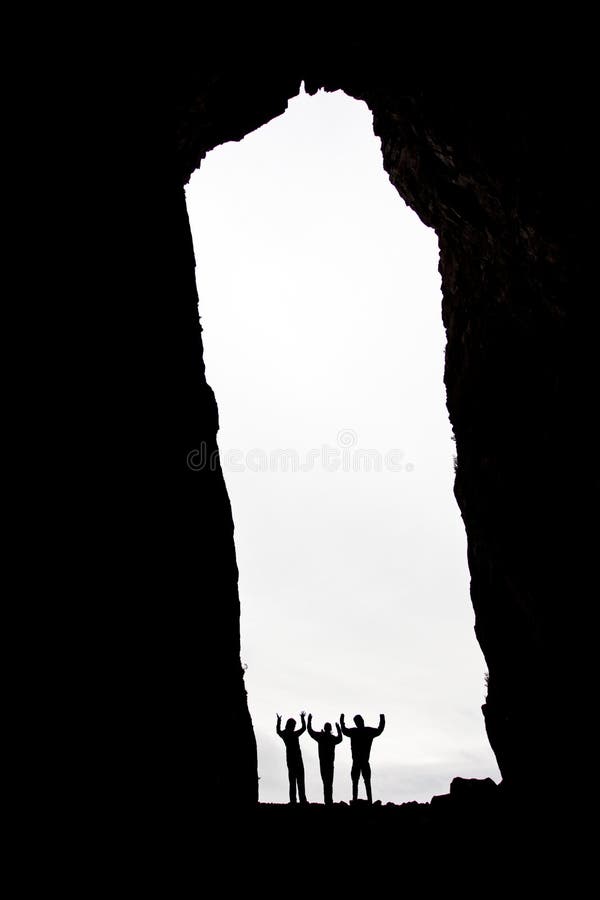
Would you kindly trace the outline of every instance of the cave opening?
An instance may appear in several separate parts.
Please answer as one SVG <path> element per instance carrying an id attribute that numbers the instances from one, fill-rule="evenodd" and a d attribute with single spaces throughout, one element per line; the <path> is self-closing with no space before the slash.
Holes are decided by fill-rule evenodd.
<path id="1" fill-rule="evenodd" d="M 275 733 L 275 713 L 298 718 L 301 708 L 313 713 L 316 726 L 361 712 L 370 725 L 385 711 L 388 726 L 373 754 L 373 795 L 385 801 L 425 800 L 447 790 L 452 776 L 500 778 L 479 711 L 484 698 L 484 660 L 474 636 L 464 529 L 452 490 L 454 453 L 443 385 L 444 344 L 435 234 L 402 201 L 385 174 L 367 106 L 342 92 L 293 98 L 286 113 L 237 142 L 214 148 L 190 181 L 186 194 L 194 242 L 207 375 L 219 405 L 221 461 L 233 510 L 242 620 L 242 657 L 258 749 L 261 801 L 284 802 L 287 794 L 284 755 Z M 305 735 L 303 745 L 309 801 L 321 801 L 316 745 Z M 349 799 L 349 747 L 346 741 L 339 750 L 333 799 Z"/>

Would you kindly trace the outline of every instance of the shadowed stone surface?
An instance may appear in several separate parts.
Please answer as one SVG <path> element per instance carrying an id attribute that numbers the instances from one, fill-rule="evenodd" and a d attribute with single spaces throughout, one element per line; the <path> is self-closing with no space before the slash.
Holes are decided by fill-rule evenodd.
<path id="1" fill-rule="evenodd" d="M 571 134 L 555 128 L 555 111 L 565 88 L 550 78 L 517 85 L 452 81 L 416 86 L 388 60 L 337 50 L 317 59 L 298 53 L 284 60 L 273 55 L 267 76 L 253 65 L 236 78 L 236 65 L 215 70 L 212 81 L 193 71 L 184 79 L 188 95 L 179 117 L 178 158 L 183 181 L 212 145 L 233 138 L 279 114 L 303 78 L 308 91 L 341 89 L 367 103 L 373 112 L 375 133 L 381 137 L 384 165 L 400 194 L 439 235 L 444 319 L 448 339 L 445 376 L 448 407 L 456 438 L 457 468 L 455 491 L 467 532 L 476 633 L 489 666 L 489 689 L 484 711 L 488 734 L 507 785 L 528 791 L 544 784 L 569 756 L 569 708 L 579 672 L 576 659 L 564 667 L 566 637 L 577 620 L 565 615 L 565 597 L 575 603 L 581 564 L 590 541 L 581 528 L 580 503 L 589 491 L 588 398 L 596 377 L 584 292 L 586 268 L 591 259 L 591 211 L 584 184 L 576 184 L 587 149 L 573 142 Z M 574 467 L 573 448 L 577 446 L 578 462 Z"/>
<path id="2" fill-rule="evenodd" d="M 204 375 L 192 246 L 183 186 L 209 149 L 226 140 L 235 140 L 282 112 L 304 79 L 308 91 L 341 89 L 369 104 L 391 181 L 440 240 L 444 322 L 448 337 L 445 380 L 457 451 L 456 495 L 466 527 L 476 629 L 491 674 L 484 719 L 508 792 L 520 803 L 562 782 L 561 803 L 577 798 L 586 760 L 581 711 L 592 709 L 586 663 L 593 638 L 590 607 L 595 596 L 598 492 L 595 427 L 598 392 L 594 174 L 596 146 L 589 136 L 593 95 L 583 63 L 558 70 L 553 51 L 527 68 L 517 56 L 470 60 L 467 77 L 459 77 L 452 66 L 412 70 L 401 37 L 382 24 L 366 32 L 361 23 L 339 31 L 321 27 L 318 39 L 307 40 L 307 26 L 282 33 L 277 44 L 264 33 L 232 37 L 227 30 L 184 38 L 168 51 L 156 40 L 126 71 L 115 74 L 112 56 L 99 63 L 100 82 L 113 73 L 113 94 L 67 98 L 65 118 L 92 109 L 90 135 L 74 134 L 64 154 L 99 154 L 98 179 L 74 207 L 66 235 L 65 268 L 74 280 L 70 331 L 51 350 L 66 372 L 55 394 L 66 399 L 64 421 L 53 411 L 54 467 L 46 466 L 56 495 L 45 509 L 42 597 L 66 598 L 73 608 L 52 614 L 62 622 L 78 664 L 58 663 L 64 670 L 67 718 L 77 724 L 78 742 L 68 755 L 94 815 L 133 832 L 132 822 L 184 857 L 196 854 L 201 810 L 221 803 L 228 817 L 225 839 L 232 847 L 242 838 L 230 809 L 252 809 L 257 797 L 256 751 L 239 658 L 239 608 L 231 510 L 219 469 L 190 470 L 187 456 L 204 445 L 208 456 L 216 449 L 217 405 Z M 68 518 L 69 530 L 58 534 L 53 510 Z M 79 678 L 86 665 L 93 672 L 89 687 Z M 79 717 L 91 720 L 82 738 Z"/>

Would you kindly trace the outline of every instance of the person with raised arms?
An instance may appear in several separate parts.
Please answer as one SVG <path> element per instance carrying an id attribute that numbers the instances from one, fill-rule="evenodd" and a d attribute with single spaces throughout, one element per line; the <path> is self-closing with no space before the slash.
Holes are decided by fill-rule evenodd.
<path id="1" fill-rule="evenodd" d="M 354 716 L 355 728 L 346 728 L 343 712 L 340 719 L 342 733 L 351 739 L 352 765 L 351 773 L 352 785 L 352 802 L 356 802 L 358 798 L 358 789 L 359 779 L 362 774 L 365 785 L 368 802 L 372 804 L 370 755 L 373 739 L 383 732 L 385 725 L 385 714 L 381 714 L 378 728 L 365 726 L 363 717 L 359 715 Z"/>
<path id="2" fill-rule="evenodd" d="M 323 730 L 318 732 L 312 729 L 312 714 L 308 714 L 308 733 L 318 744 L 319 761 L 321 776 L 323 781 L 324 797 L 324 801 L 327 806 L 333 804 L 333 788 L 335 748 L 343 739 L 339 723 L 336 723 L 337 736 L 332 733 L 332 727 L 331 723 L 327 722 L 323 725 Z"/>
<path id="3" fill-rule="evenodd" d="M 301 728 L 295 731 L 296 719 L 288 718 L 284 729 L 281 729 L 281 715 L 277 713 L 277 733 L 285 743 L 286 749 L 286 758 L 289 780 L 289 795 L 291 804 L 296 804 L 296 789 L 298 792 L 300 804 L 307 804 L 305 789 L 305 775 L 299 739 L 306 729 L 305 714 L 302 710 L 301 715 Z"/>

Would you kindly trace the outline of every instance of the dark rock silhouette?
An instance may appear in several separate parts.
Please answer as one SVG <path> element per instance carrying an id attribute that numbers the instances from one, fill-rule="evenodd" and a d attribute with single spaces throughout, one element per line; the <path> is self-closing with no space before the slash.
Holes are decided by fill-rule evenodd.
<path id="1" fill-rule="evenodd" d="M 522 811 L 526 814 L 518 821 L 512 821 L 506 796 L 498 786 L 469 780 L 468 793 L 494 796 L 493 803 L 471 803 L 455 785 L 447 794 L 427 802 L 370 804 L 364 799 L 352 804 L 336 803 L 331 806 L 312 804 L 291 808 L 286 804 L 262 804 L 239 820 L 252 839 L 243 844 L 241 852 L 247 856 L 249 872 L 256 863 L 256 835 L 268 847 L 271 860 L 269 873 L 285 881 L 301 847 L 310 852 L 311 865 L 322 867 L 319 882 L 339 891 L 339 872 L 330 874 L 332 853 L 342 856 L 357 846 L 360 859 L 370 858 L 376 861 L 378 882 L 393 889 L 398 886 L 399 859 L 402 865 L 402 885 L 427 898 L 447 889 L 448 878 L 457 878 L 462 888 L 474 886 L 466 896 L 482 897 L 482 882 L 493 873 L 494 889 L 500 885 L 510 894 L 510 885 L 532 882 L 531 897 L 544 881 L 548 850 L 553 845 L 548 833 L 557 825 L 551 821 L 548 828 L 533 832 L 529 806 Z M 373 870 L 358 866 L 352 884 L 373 892 Z M 553 880 L 557 878 L 560 867 L 553 859 L 551 864 Z M 571 873 L 570 882 L 576 884 L 576 873 Z"/>
<path id="2" fill-rule="evenodd" d="M 229 827 L 219 837 L 229 862 L 237 860 L 248 833 L 237 823 L 243 806 L 253 826 L 258 790 L 256 749 L 240 661 L 238 580 L 230 505 L 217 456 L 218 411 L 204 371 L 194 256 L 183 189 L 190 175 L 213 146 L 242 137 L 281 113 L 304 79 L 307 91 L 340 89 L 369 105 L 392 186 L 439 238 L 446 350 L 444 381 L 457 454 L 455 493 L 466 528 L 475 628 L 490 674 L 484 722 L 504 780 L 498 789 L 507 825 L 489 830 L 488 848 L 474 827 L 455 862 L 458 877 L 475 846 L 493 873 L 551 823 L 556 831 L 583 821 L 576 804 L 590 807 L 585 726 L 595 705 L 596 679 L 590 672 L 598 638 L 590 624 L 597 581 L 598 444 L 595 436 L 600 374 L 598 359 L 596 144 L 590 137 L 596 105 L 596 58 L 584 20 L 523 37 L 520 28 L 502 36 L 497 53 L 481 30 L 466 54 L 444 33 L 449 56 L 421 44 L 416 67 L 412 41 L 367 8 L 359 18 L 341 14 L 335 28 L 308 15 L 281 29 L 213 29 L 200 50 L 195 27 L 144 38 L 121 31 L 118 46 L 82 32 L 73 64 L 50 42 L 52 57 L 44 68 L 40 48 L 31 44 L 26 70 L 37 71 L 35 129 L 22 146 L 39 155 L 45 136 L 55 134 L 60 162 L 42 230 L 57 238 L 42 296 L 55 296 L 42 366 L 32 346 L 15 381 L 31 387 L 22 409 L 32 424 L 31 464 L 19 478 L 26 570 L 50 661 L 38 683 L 53 675 L 63 710 L 53 731 L 78 799 L 100 825 L 90 844 L 112 835 L 135 860 L 134 836 L 147 871 L 170 842 L 179 863 L 191 859 L 197 872 L 198 811 L 224 810 Z M 28 315 L 27 340 L 36 333 L 35 296 L 24 277 L 19 286 Z M 264 815 L 283 822 L 313 810 L 286 808 Z M 54 70 L 60 72 L 60 90 L 38 90 Z M 201 449 L 216 465 L 193 468 Z M 44 94 L 51 102 L 46 119 L 36 116 Z M 90 718 L 87 738 L 81 733 L 81 710 Z M 214 754 L 214 728 L 219 722 L 219 755 Z M 389 830 L 402 831 L 390 809 Z M 81 189 L 94 171 L 89 198 Z"/>
<path id="3" fill-rule="evenodd" d="M 372 743 L 375 737 L 380 736 L 385 727 L 385 716 L 381 714 L 378 728 L 365 726 L 362 715 L 354 715 L 355 728 L 346 728 L 343 712 L 340 719 L 342 733 L 350 738 L 351 743 L 352 761 L 351 777 L 352 783 L 352 798 L 355 803 L 358 799 L 358 790 L 359 780 L 362 774 L 365 785 L 368 803 L 372 804 L 371 775 L 371 770 L 369 761 Z"/>
<path id="4" fill-rule="evenodd" d="M 335 753 L 335 748 L 343 739 L 339 723 L 336 723 L 337 735 L 333 735 L 331 723 L 327 722 L 325 723 L 322 731 L 318 732 L 312 728 L 312 714 L 308 715 L 308 730 L 309 734 L 318 744 L 318 748 L 320 771 L 323 782 L 325 804 L 329 805 L 333 803 L 333 788 Z"/>
<path id="5" fill-rule="evenodd" d="M 307 804 L 305 789 L 305 774 L 299 739 L 306 729 L 305 712 L 301 712 L 301 728 L 295 731 L 296 719 L 288 718 L 284 730 L 281 729 L 281 715 L 277 715 L 276 731 L 285 743 L 289 782 L 289 795 L 290 803 L 294 804 L 297 802 L 296 791 L 301 804 Z"/>
<path id="6" fill-rule="evenodd" d="M 356 31 L 348 42 L 310 42 L 310 53 L 293 37 L 278 48 L 222 44 L 198 64 L 191 57 L 174 72 L 169 87 L 173 117 L 173 154 L 164 195 L 156 183 L 153 212 L 158 225 L 144 229 L 156 250 L 147 253 L 156 283 L 157 260 L 162 260 L 163 289 L 148 283 L 144 296 L 156 297 L 155 346 L 163 344 L 165 319 L 172 323 L 168 396 L 179 400 L 167 409 L 178 428 L 162 428 L 168 459 L 178 460 L 202 441 L 216 450 L 216 405 L 197 360 L 201 345 L 190 238 L 181 186 L 214 145 L 239 138 L 282 112 L 304 78 L 307 92 L 341 89 L 368 104 L 382 148 L 383 164 L 400 195 L 439 236 L 443 298 L 442 313 L 447 336 L 445 379 L 448 409 L 456 441 L 455 492 L 466 529 L 476 634 L 490 670 L 484 723 L 508 789 L 527 795 L 552 781 L 568 760 L 577 765 L 569 735 L 576 732 L 577 715 L 570 713 L 586 682 L 580 654 L 564 659 L 577 644 L 587 583 L 594 583 L 592 533 L 581 525 L 598 491 L 597 468 L 587 433 L 598 390 L 593 334 L 599 311 L 584 299 L 593 295 L 594 221 L 586 175 L 597 166 L 585 141 L 574 138 L 569 126 L 555 129 L 556 108 L 569 109 L 569 122 L 586 121 L 590 100 L 583 81 L 573 74 L 570 83 L 548 58 L 540 80 L 524 77 L 499 84 L 478 74 L 456 84 L 445 70 L 439 82 L 416 81 L 409 67 L 398 68 L 396 47 L 381 28 L 371 45 Z M 245 743 L 244 759 L 256 759 L 241 670 L 230 662 L 240 644 L 231 516 L 220 472 L 181 470 L 183 515 L 169 514 L 188 543 L 201 524 L 208 533 L 203 578 L 207 591 L 219 595 L 211 641 L 228 651 L 214 656 L 225 707 L 236 711 L 232 734 Z M 256 772 L 223 759 L 222 787 L 234 798 L 256 796 Z M 174 461 L 148 470 L 168 481 Z M 185 577 L 192 585 L 197 572 L 187 560 Z M 175 537 L 158 524 L 156 532 L 172 543 Z M 235 789 L 228 775 L 235 769 L 241 782 Z M 557 728 L 557 708 L 568 722 Z M 194 516 L 200 502 L 204 515 Z"/>
<path id="7" fill-rule="evenodd" d="M 448 794 L 436 795 L 432 797 L 430 802 L 431 808 L 435 813 L 438 821 L 445 822 L 453 822 L 457 825 L 465 820 L 477 819 L 489 822 L 499 810 L 501 801 L 501 793 L 493 780 L 489 778 L 481 779 L 456 777 L 452 780 Z"/>

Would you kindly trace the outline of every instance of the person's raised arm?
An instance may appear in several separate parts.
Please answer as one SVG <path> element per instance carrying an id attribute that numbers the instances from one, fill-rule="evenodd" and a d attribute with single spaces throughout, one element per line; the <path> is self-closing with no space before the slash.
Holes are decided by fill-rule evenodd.
<path id="1" fill-rule="evenodd" d="M 335 740 L 335 744 L 339 744 L 343 739 L 342 734 L 339 723 L 336 723 L 337 737 Z"/>
<path id="2" fill-rule="evenodd" d="M 385 716 L 384 714 L 380 714 L 380 718 L 379 725 L 376 731 L 376 736 L 380 736 L 383 731 L 385 727 Z"/>
<path id="3" fill-rule="evenodd" d="M 295 732 L 295 735 L 298 736 L 302 735 L 306 729 L 306 721 L 305 719 L 306 715 L 305 711 L 300 712 L 301 721 L 302 725 L 300 729 Z"/>
<path id="4" fill-rule="evenodd" d="M 313 739 L 318 740 L 318 736 L 316 732 L 313 730 L 312 725 L 312 714 L 308 715 L 307 725 L 307 729 L 309 734 Z"/>
<path id="5" fill-rule="evenodd" d="M 277 714 L 277 723 L 276 730 L 278 735 L 282 737 L 281 722 L 281 718 L 282 718 L 280 714 Z"/>
<path id="6" fill-rule="evenodd" d="M 351 732 L 350 730 L 346 728 L 344 715 L 343 712 L 340 716 L 340 720 L 341 730 L 343 734 L 347 736 L 351 736 Z"/>

